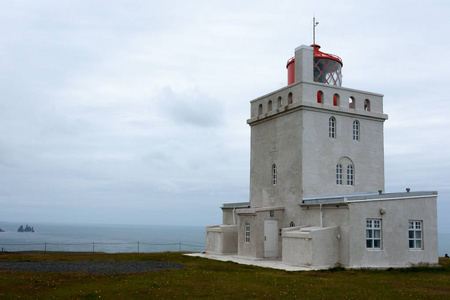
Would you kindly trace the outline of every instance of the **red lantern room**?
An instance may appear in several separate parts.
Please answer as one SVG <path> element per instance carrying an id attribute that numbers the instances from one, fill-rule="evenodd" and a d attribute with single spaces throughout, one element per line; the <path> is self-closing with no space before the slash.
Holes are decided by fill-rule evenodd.
<path id="1" fill-rule="evenodd" d="M 314 48 L 314 81 L 330 85 L 342 86 L 342 75 L 341 68 L 343 67 L 343 63 L 341 58 L 337 56 L 332 54 L 328 54 L 320 51 L 320 46 L 316 44 L 310 46 Z M 287 63 L 288 77 L 288 85 L 295 83 L 295 57 L 289 59 Z"/>

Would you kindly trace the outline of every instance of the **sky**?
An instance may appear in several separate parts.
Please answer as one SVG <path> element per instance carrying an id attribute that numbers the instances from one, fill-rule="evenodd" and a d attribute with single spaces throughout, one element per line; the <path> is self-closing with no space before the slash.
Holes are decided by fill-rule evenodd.
<path id="1" fill-rule="evenodd" d="M 222 222 L 220 206 L 224 203 L 249 201 L 250 154 L 249 101 L 287 85 L 286 63 L 299 45 L 312 45 L 312 16 L 317 18 L 316 39 L 322 51 L 338 55 L 343 59 L 343 86 L 384 94 L 384 112 L 390 116 L 385 123 L 385 168 L 386 192 L 427 190 L 438 191 L 438 227 L 440 232 L 450 232 L 450 132 L 450 99 L 445 82 L 449 80 L 450 60 L 446 58 L 450 44 L 450 1 L 327 1 L 171 1 L 118 1 L 114 0 L 38 1 L 4 0 L 0 5 L 0 221 L 25 222 L 174 225 L 214 225 Z"/>

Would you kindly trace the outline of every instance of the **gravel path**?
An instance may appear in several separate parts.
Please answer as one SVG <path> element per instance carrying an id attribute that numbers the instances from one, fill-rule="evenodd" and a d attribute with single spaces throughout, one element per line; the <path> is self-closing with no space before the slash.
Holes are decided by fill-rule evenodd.
<path id="1" fill-rule="evenodd" d="M 143 262 L 121 261 L 80 261 L 78 262 L 0 262 L 0 270 L 18 271 L 37 272 L 75 272 L 82 271 L 95 274 L 107 274 L 130 273 L 135 273 L 173 269 L 180 269 L 185 267 L 180 264 L 165 262 Z"/>

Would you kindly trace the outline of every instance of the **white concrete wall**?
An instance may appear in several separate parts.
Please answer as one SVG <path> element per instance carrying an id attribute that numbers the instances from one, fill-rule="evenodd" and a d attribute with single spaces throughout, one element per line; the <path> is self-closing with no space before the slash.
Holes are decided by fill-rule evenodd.
<path id="1" fill-rule="evenodd" d="M 307 228 L 284 229 L 283 232 L 283 262 L 295 265 L 302 265 L 318 267 L 329 267 L 334 265 L 339 262 L 339 241 L 338 237 L 339 231 L 338 227 L 305 227 Z"/>
<path id="2" fill-rule="evenodd" d="M 384 190 L 384 158 L 383 135 L 383 121 L 371 119 L 352 114 L 343 114 L 332 111 L 311 111 L 305 110 L 302 112 L 303 126 L 302 142 L 303 148 L 302 162 L 303 170 L 303 196 L 355 193 Z M 354 164 L 354 185 L 347 185 L 346 178 L 346 164 L 343 164 L 343 185 L 336 184 L 336 166 L 340 158 L 346 158 Z M 329 117 L 334 117 L 336 121 L 336 138 L 329 138 Z M 354 120 L 359 121 L 360 135 L 360 141 L 354 141 L 352 132 Z"/>
<path id="3" fill-rule="evenodd" d="M 419 198 L 349 203 L 350 225 L 350 243 L 349 247 L 350 255 L 350 260 L 349 265 L 355 267 L 403 267 L 419 263 L 427 263 L 434 264 L 438 263 L 437 224 L 437 216 L 436 195 L 424 198 Z M 366 218 L 377 218 L 382 220 L 382 249 L 378 250 L 374 250 L 366 249 Z M 419 220 L 423 221 L 423 250 L 410 250 L 408 244 L 408 220 Z M 386 209 L 386 214 L 380 214 L 380 208 Z"/>
<path id="4" fill-rule="evenodd" d="M 206 246 L 205 248 L 207 253 L 218 254 L 233 254 L 237 253 L 238 243 L 238 226 L 226 225 L 216 225 L 212 226 L 206 226 Z"/>

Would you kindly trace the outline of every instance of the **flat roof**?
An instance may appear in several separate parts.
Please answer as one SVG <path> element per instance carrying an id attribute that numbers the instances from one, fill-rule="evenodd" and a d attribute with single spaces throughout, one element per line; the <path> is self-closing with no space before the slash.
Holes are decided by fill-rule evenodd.
<path id="1" fill-rule="evenodd" d="M 339 204 L 348 202 L 367 201 L 385 200 L 393 198 L 412 198 L 417 197 L 436 196 L 438 195 L 437 191 L 418 191 L 416 192 L 408 192 L 386 193 L 377 193 L 379 192 L 365 193 L 346 194 L 338 195 L 317 196 L 307 197 L 303 197 L 301 205 L 328 204 Z"/>
<path id="2" fill-rule="evenodd" d="M 238 202 L 236 203 L 224 203 L 222 207 L 223 208 L 245 208 L 250 207 L 250 202 Z"/>

